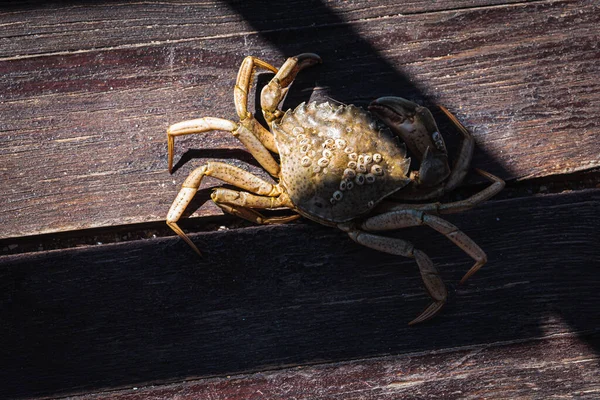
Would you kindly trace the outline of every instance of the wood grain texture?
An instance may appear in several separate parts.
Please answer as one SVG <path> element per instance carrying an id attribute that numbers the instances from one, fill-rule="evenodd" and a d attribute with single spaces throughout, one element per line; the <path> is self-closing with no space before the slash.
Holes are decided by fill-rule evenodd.
<path id="1" fill-rule="evenodd" d="M 292 368 L 284 370 L 181 383 L 174 385 L 140 388 L 95 395 L 75 396 L 71 400 L 98 399 L 112 399 L 119 400 L 176 398 L 182 400 L 203 398 L 212 400 L 295 399 L 342 399 L 346 400 L 395 399 L 503 399 L 562 398 L 597 399 L 600 392 L 600 372 L 597 366 L 600 358 L 590 344 L 600 345 L 600 336 L 560 336 L 547 339 L 512 343 L 499 343 L 426 355 L 420 354 L 364 360 L 334 364 Z"/>
<path id="2" fill-rule="evenodd" d="M 212 37 L 254 34 L 261 30 L 253 26 L 257 22 L 274 30 L 302 29 L 383 18 L 402 14 L 406 15 L 525 2 L 517 0 L 440 0 L 433 2 L 425 0 L 411 0 L 400 3 L 392 1 L 369 2 L 365 0 L 343 1 L 291 1 L 279 2 L 277 6 L 265 2 L 223 1 L 196 2 L 184 0 L 178 0 L 167 2 L 149 1 L 142 4 L 136 3 L 101 1 L 82 3 L 38 0 L 19 5 L 11 4 L 0 10 L 0 15 L 4 22 L 3 29 L 0 33 L 0 59 L 14 59 L 43 56 L 56 53 L 79 53 L 88 51 L 109 50 L 206 39 Z"/>
<path id="3" fill-rule="evenodd" d="M 600 105 L 598 79 L 600 68 L 599 32 L 600 14 L 596 1 L 539 1 L 502 5 L 492 2 L 464 3 L 436 2 L 412 2 L 405 10 L 384 5 L 366 6 L 366 2 L 290 3 L 281 19 L 282 8 L 255 9 L 242 2 L 111 3 L 88 5 L 53 3 L 38 9 L 35 4 L 0 9 L 2 32 L 0 124 L 0 239 L 94 227 L 162 220 L 183 179 L 190 170 L 209 159 L 227 160 L 261 174 L 235 139 L 220 132 L 176 141 L 178 168 L 174 176 L 167 175 L 165 129 L 172 122 L 203 115 L 233 118 L 232 88 L 239 63 L 249 53 L 279 65 L 285 57 L 309 50 L 321 54 L 326 64 L 304 74 L 286 103 L 290 106 L 311 95 L 364 105 L 377 96 L 398 94 L 426 103 L 444 103 L 474 130 L 478 146 L 474 164 L 510 179 L 524 179 L 588 169 L 600 165 L 600 146 L 597 139 Z M 210 203 L 192 212 L 194 216 L 221 213 Z"/>
<path id="4" fill-rule="evenodd" d="M 448 241 L 427 229 L 408 229 L 397 233 L 428 253 L 440 269 L 451 291 L 450 301 L 440 316 L 425 324 L 409 328 L 406 324 L 428 304 L 413 260 L 390 256 L 358 246 L 341 232 L 310 223 L 244 229 L 192 235 L 206 256 L 200 260 L 179 238 L 167 238 L 75 249 L 0 257 L 0 398 L 59 394 L 139 386 L 155 382 L 173 382 L 191 378 L 218 376 L 292 366 L 422 352 L 432 355 L 434 365 L 437 351 L 566 334 L 592 334 L 591 339 L 581 338 L 596 354 L 600 351 L 598 336 L 600 295 L 598 291 L 600 189 L 491 202 L 471 211 L 448 219 L 477 241 L 488 254 L 489 263 L 463 287 L 455 285 L 473 261 Z M 557 368 L 573 368 L 576 388 L 586 389 L 585 372 L 575 364 L 560 365 L 562 355 L 546 354 Z M 436 371 L 422 367 L 423 381 L 436 376 Z M 506 364 L 517 363 L 516 376 L 525 370 L 507 353 Z M 511 380 L 497 380 L 498 387 L 510 386 Z M 597 370 L 591 372 L 591 382 L 597 382 Z M 547 385 L 549 374 L 538 384 Z"/>

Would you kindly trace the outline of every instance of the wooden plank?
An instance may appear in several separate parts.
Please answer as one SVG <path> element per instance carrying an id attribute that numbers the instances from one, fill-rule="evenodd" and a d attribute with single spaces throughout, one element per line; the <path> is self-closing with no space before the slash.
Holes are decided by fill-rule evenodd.
<path id="1" fill-rule="evenodd" d="M 490 262 L 464 286 L 455 285 L 473 261 L 448 241 L 424 228 L 397 232 L 433 257 L 451 291 L 449 304 L 434 321 L 414 327 L 405 325 L 428 303 L 413 260 L 394 257 L 360 247 L 339 231 L 310 223 L 243 229 L 191 235 L 206 255 L 201 260 L 177 237 L 0 257 L 0 397 L 51 395 L 178 381 L 190 378 L 218 376 L 292 366 L 422 352 L 433 354 L 441 350 L 565 334 L 597 333 L 600 325 L 598 280 L 600 205 L 600 189 L 490 202 L 474 210 L 448 218 L 483 246 Z M 597 336 L 587 344 L 598 352 Z"/>
<path id="2" fill-rule="evenodd" d="M 313 84 L 321 88 L 313 94 L 364 105 L 380 95 L 399 94 L 421 101 L 448 105 L 475 133 L 479 147 L 474 164 L 509 178 L 525 179 L 598 167 L 600 148 L 596 136 L 600 107 L 598 93 L 600 11 L 593 1 L 546 1 L 400 15 L 374 14 L 364 20 L 345 8 L 313 28 L 307 23 L 314 15 L 309 6 L 294 8 L 291 17 L 277 23 L 277 10 L 252 18 L 248 10 L 237 9 L 244 19 L 236 18 L 228 7 L 213 7 L 203 24 L 187 26 L 182 3 L 174 20 L 168 19 L 173 6 L 141 3 L 126 5 L 127 15 L 141 14 L 140 20 L 114 24 L 115 15 L 106 6 L 69 6 L 65 9 L 55 5 L 46 9 L 45 17 L 56 16 L 58 23 L 35 33 L 44 42 L 42 50 L 32 41 L 21 41 L 21 56 L 10 53 L 0 61 L 3 88 L 0 106 L 0 188 L 4 201 L 0 205 L 0 238 L 4 238 L 104 226 L 162 220 L 186 173 L 208 159 L 242 158 L 238 165 L 259 172 L 234 138 L 217 132 L 177 141 L 177 158 L 186 152 L 175 176 L 166 174 L 165 128 L 170 123 L 204 114 L 232 118 L 231 89 L 239 63 L 245 55 L 254 54 L 278 65 L 287 56 L 309 50 L 322 54 L 326 64 L 304 75 L 287 106 L 307 97 Z M 164 17 L 161 31 L 184 29 L 183 40 L 152 42 L 158 33 L 145 35 L 146 14 L 151 22 Z M 2 12 L 0 18 L 11 30 L 13 39 L 32 25 L 15 22 L 29 11 Z M 128 37 L 129 43 L 113 47 L 97 38 L 103 37 L 102 23 L 114 26 L 109 37 Z M 193 216 L 221 213 L 209 203 L 194 212 Z M 72 27 L 83 28 L 80 46 L 73 46 Z M 70 37 L 65 48 L 60 47 L 65 34 Z M 84 14 L 92 21 L 88 26 L 81 22 Z M 344 12 L 354 16 L 344 23 Z M 289 19 L 299 21 L 289 30 Z"/>
<path id="3" fill-rule="evenodd" d="M 381 1 L 376 3 L 363 0 L 348 2 L 326 1 L 288 1 L 275 7 L 269 3 L 251 3 L 220 1 L 194 2 L 179 0 L 167 4 L 158 2 L 130 3 L 97 2 L 93 4 L 70 4 L 42 1 L 29 1 L 25 4 L 11 4 L 0 10 L 0 18 L 4 21 L 0 39 L 0 59 L 42 56 L 60 52 L 70 53 L 132 47 L 145 47 L 150 44 L 182 42 L 212 37 L 240 34 L 254 34 L 258 31 L 301 29 L 312 26 L 331 25 L 382 18 L 401 14 L 405 15 L 515 3 L 523 3 L 518 0 L 439 0 L 435 2 L 424 0 L 405 1 L 401 3 Z"/>
<path id="4" fill-rule="evenodd" d="M 115 392 L 73 397 L 72 400 L 95 399 L 156 399 L 175 398 L 183 400 L 190 399 L 232 400 L 269 399 L 329 399 L 334 398 L 359 400 L 378 399 L 467 399 L 472 398 L 499 399 L 560 398 L 597 399 L 600 392 L 600 371 L 597 366 L 600 361 L 600 357 L 595 349 L 600 347 L 600 335 L 588 335 L 583 337 L 561 336 L 547 339 L 512 343 L 499 343 L 432 354 L 420 354 L 362 360 L 336 364 L 322 365 L 214 379 L 186 382 L 170 385 L 131 389 Z"/>

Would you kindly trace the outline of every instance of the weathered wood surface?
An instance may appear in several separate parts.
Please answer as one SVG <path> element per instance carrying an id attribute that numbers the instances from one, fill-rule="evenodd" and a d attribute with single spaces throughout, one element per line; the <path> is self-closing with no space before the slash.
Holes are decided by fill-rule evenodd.
<path id="1" fill-rule="evenodd" d="M 0 8 L 0 193 L 0 239 L 84 228 L 162 220 L 186 173 L 208 159 L 242 158 L 241 166 L 258 171 L 236 140 L 221 132 L 177 140 L 177 161 L 184 154 L 174 177 L 167 174 L 165 130 L 170 123 L 204 114 L 233 118 L 232 89 L 239 62 L 250 53 L 278 65 L 288 56 L 311 50 L 322 55 L 326 64 L 304 74 L 287 104 L 309 97 L 311 85 L 319 88 L 314 94 L 363 105 L 377 96 L 396 94 L 427 103 L 444 103 L 475 131 L 478 147 L 475 164 L 509 179 L 537 177 L 588 169 L 600 165 L 600 148 L 597 135 L 600 118 L 600 48 L 600 14 L 597 1 L 525 1 L 504 6 L 495 1 L 382 3 L 352 2 L 289 2 L 286 6 L 257 8 L 253 2 L 95 3 L 30 3 Z M 221 212 L 208 203 L 192 215 L 213 215 Z"/>
<path id="2" fill-rule="evenodd" d="M 244 229 L 191 235 L 206 255 L 200 260 L 179 238 L 165 238 L 92 247 L 0 257 L 0 397 L 47 395 L 139 386 L 154 382 L 172 382 L 190 378 L 219 376 L 292 366 L 424 352 L 421 374 L 428 378 L 437 376 L 426 365 L 451 363 L 470 351 L 456 351 L 446 360 L 435 351 L 567 334 L 584 334 L 578 348 L 587 344 L 589 357 L 600 350 L 598 339 L 600 325 L 598 284 L 600 207 L 600 189 L 489 202 L 474 210 L 449 218 L 485 248 L 490 262 L 464 286 L 455 285 L 473 261 L 444 238 L 424 228 L 397 232 L 428 253 L 441 270 L 451 292 L 449 304 L 434 321 L 410 328 L 406 325 L 427 303 L 414 260 L 390 256 L 358 246 L 341 232 L 309 223 Z M 502 391 L 512 382 L 494 373 L 509 370 L 510 363 L 516 362 L 515 379 L 528 371 L 542 387 L 548 385 L 554 365 L 558 371 L 572 371 L 573 390 L 587 390 L 589 384 L 598 389 L 598 375 L 593 362 L 561 365 L 566 349 L 539 355 L 551 364 L 538 365 L 522 358 L 527 354 L 534 355 L 545 347 L 534 346 L 517 361 L 508 345 L 504 369 L 498 370 L 503 350 L 497 349 L 491 366 L 465 363 L 461 368 L 477 377 L 487 372 Z M 420 360 L 399 360 L 399 365 L 420 365 Z M 445 393 L 451 394 L 455 383 L 449 382 Z M 475 390 L 478 380 L 462 388 Z M 514 380 L 515 389 L 527 383 Z M 419 393 L 416 385 L 406 393 Z M 301 370 L 291 384 L 302 378 Z M 555 384 L 559 391 L 566 382 Z"/>
<path id="3" fill-rule="evenodd" d="M 543 399 L 560 398 L 597 399 L 600 395 L 600 372 L 597 367 L 600 358 L 594 348 L 600 347 L 600 335 L 579 337 L 564 336 L 514 343 L 498 343 L 426 355 L 418 354 L 405 357 L 389 357 L 325 365 L 312 366 L 215 379 L 187 382 L 159 387 L 134 388 L 105 394 L 72 397 L 71 400 L 95 399 L 155 399 L 176 398 L 182 400 L 192 399 L 231 400 L 276 399 L 342 399 L 346 400 L 395 399 Z"/>

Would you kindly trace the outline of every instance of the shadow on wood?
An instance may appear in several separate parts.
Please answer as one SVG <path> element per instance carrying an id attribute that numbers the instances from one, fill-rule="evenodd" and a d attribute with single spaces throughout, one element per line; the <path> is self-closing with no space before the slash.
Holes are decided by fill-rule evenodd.
<path id="1" fill-rule="evenodd" d="M 343 233 L 309 223 L 192 235 L 206 256 L 199 260 L 178 237 L 0 258 L 0 382 L 0 394 L 7 397 L 44 395 L 227 374 L 314 363 L 436 350 L 560 334 L 598 331 L 597 252 L 600 194 L 596 191 L 493 202 L 450 219 L 481 245 L 491 261 L 462 288 L 455 285 L 472 261 L 442 237 L 424 228 L 397 232 L 433 256 L 453 294 L 445 311 L 432 322 L 411 328 L 405 325 L 428 303 L 414 262 L 365 249 L 351 242 Z M 308 51 L 327 56 L 325 64 L 302 77 L 318 87 L 313 94 L 363 106 L 381 95 L 399 95 L 428 104 L 437 102 L 434 90 L 445 85 L 446 94 L 458 90 L 457 101 L 470 96 L 470 84 L 479 85 L 482 95 L 470 103 L 480 122 L 499 115 L 518 122 L 506 136 L 502 120 L 490 135 L 503 144 L 495 154 L 517 152 L 503 159 L 526 166 L 519 177 L 598 165 L 591 127 L 597 119 L 593 100 L 570 101 L 593 92 L 595 59 L 593 36 L 577 37 L 577 30 L 596 26 L 595 14 L 572 2 L 522 4 L 514 14 L 496 7 L 423 20 L 420 11 L 412 20 L 419 37 L 411 37 L 413 27 L 393 31 L 393 22 L 411 23 L 411 19 L 379 17 L 379 24 L 347 24 L 323 3 L 314 1 L 287 10 L 228 2 L 256 31 L 250 33 L 273 45 L 284 57 Z M 63 31 L 47 39 L 59 47 L 7 55 L 2 70 L 15 76 L 5 96 L 26 106 L 12 108 L 10 122 L 23 121 L 23 125 L 9 126 L 7 132 L 26 132 L 26 143 L 41 143 L 39 131 L 56 142 L 41 153 L 39 146 L 22 158 L 39 157 L 44 162 L 19 164 L 20 172 L 29 173 L 60 164 L 55 157 L 78 152 L 76 137 L 98 138 L 77 161 L 94 159 L 107 169 L 84 167 L 81 179 L 60 197 L 52 197 L 63 184 L 61 168 L 37 185 L 35 196 L 53 207 L 18 198 L 22 215 L 35 208 L 32 219 L 14 222 L 11 235 L 30 234 L 51 221 L 57 231 L 123 220 L 158 213 L 138 206 L 164 192 L 158 179 L 144 191 L 130 190 L 132 182 L 136 184 L 165 167 L 164 141 L 156 139 L 143 158 L 139 145 L 147 140 L 143 130 L 133 130 L 139 121 L 162 135 L 168 110 L 187 115 L 200 104 L 224 111 L 229 104 L 221 84 L 195 104 L 196 93 L 181 97 L 178 106 L 163 106 L 173 78 L 183 87 L 203 82 L 205 89 L 242 55 L 238 23 L 226 32 L 218 30 L 223 15 L 215 13 L 202 36 L 159 36 L 166 43 L 154 47 L 143 25 L 140 42 L 122 43 L 122 30 L 96 55 L 97 36 L 88 36 L 86 53 L 65 54 L 73 42 L 62 41 Z M 391 54 L 404 38 L 419 51 L 394 55 L 396 64 L 417 70 L 423 65 L 436 65 L 444 71 L 423 79 L 429 88 L 426 95 L 374 48 L 378 44 Z M 516 176 L 517 165 L 504 166 L 480 148 L 474 164 L 503 176 Z M 539 129 L 560 133 L 565 148 L 574 147 L 582 154 L 580 163 L 563 162 L 571 152 L 535 137 Z M 37 111 L 52 108 L 61 97 L 78 99 L 68 106 L 60 102 L 60 128 L 55 128 L 51 113 L 36 114 L 27 101 L 46 101 Z M 80 208 L 55 210 L 66 200 L 79 206 L 96 200 L 101 207 L 81 216 Z M 309 85 L 295 85 L 284 107 L 305 99 Z M 121 155 L 113 151 L 123 132 L 137 132 Z M 137 102 L 106 134 L 106 121 L 113 123 L 115 103 L 124 109 Z M 30 182 L 13 175 L 13 192 L 28 195 Z M 529 71 L 506 83 L 523 66 L 538 66 L 535 85 Z M 419 64 L 418 60 L 443 58 L 451 52 L 459 56 L 440 63 Z M 137 165 L 114 176 L 107 172 L 132 161 Z M 88 128 L 88 102 L 100 114 Z M 449 44 L 450 39 L 467 27 L 481 27 Z M 512 44 L 497 32 L 523 37 Z M 541 36 L 534 29 L 550 28 L 551 36 Z M 518 26 L 506 25 L 507 16 L 520 20 Z M 32 36 L 27 26 L 13 37 Z M 487 41 L 485 54 L 477 55 L 478 46 Z M 488 78 L 477 71 L 490 70 L 498 75 Z M 356 29 L 368 30 L 369 40 L 363 39 Z M 138 118 L 144 113 L 154 116 L 154 122 Z M 118 207 L 106 207 L 104 200 L 114 200 Z M 519 128 L 526 127 L 529 137 L 521 137 Z M 114 88 L 121 96 L 104 96 Z M 442 83 L 444 73 L 457 75 Z M 80 225 L 61 223 L 79 218 Z M 515 104 L 505 104 L 513 91 Z M 253 48 L 268 48 L 257 40 Z M 583 84 L 569 77 L 586 77 Z M 597 339 L 588 344 L 599 351 Z M 565 114 L 565 101 L 574 107 Z M 203 154 L 191 151 L 188 159 Z M 499 62 L 510 55 L 511 63 Z M 38 80 L 49 79 L 41 88 Z"/>
<path id="2" fill-rule="evenodd" d="M 599 220 L 600 190 L 569 194 L 493 202 L 451 219 L 487 251 L 490 262 L 462 288 L 454 285 L 471 264 L 469 258 L 438 234 L 423 228 L 398 232 L 432 256 L 454 295 L 441 315 L 428 323 L 410 328 L 406 325 L 428 302 L 413 260 L 381 254 L 356 245 L 341 232 L 309 223 L 191 235 L 205 254 L 200 260 L 178 237 L 89 248 L 4 257 L 0 279 L 2 334 L 1 393 L 5 398 L 87 390 L 203 376 L 214 376 L 286 366 L 433 350 L 544 336 L 557 333 L 598 330 L 597 266 L 594 262 Z"/>

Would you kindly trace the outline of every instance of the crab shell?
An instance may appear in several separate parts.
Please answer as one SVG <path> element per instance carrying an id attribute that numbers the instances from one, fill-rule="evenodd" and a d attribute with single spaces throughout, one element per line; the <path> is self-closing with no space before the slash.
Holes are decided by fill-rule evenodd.
<path id="1" fill-rule="evenodd" d="M 279 122 L 271 124 L 281 161 L 280 184 L 284 186 L 292 202 L 300 214 L 310 219 L 329 225 L 350 221 L 368 212 L 384 198 L 409 184 L 410 180 L 407 176 L 411 159 L 406 157 L 406 148 L 393 134 L 367 111 L 352 105 L 338 105 L 327 102 L 313 102 L 308 104 L 302 103 L 296 109 L 287 111 Z"/>

